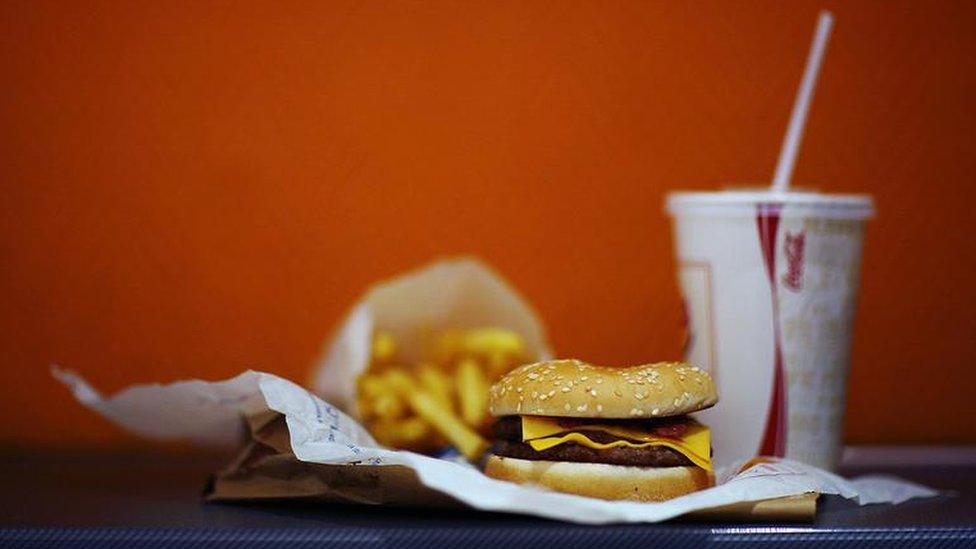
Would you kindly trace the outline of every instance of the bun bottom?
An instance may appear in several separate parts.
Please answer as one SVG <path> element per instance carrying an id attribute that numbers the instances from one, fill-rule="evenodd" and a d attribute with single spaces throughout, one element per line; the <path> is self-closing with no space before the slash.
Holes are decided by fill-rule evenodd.
<path id="1" fill-rule="evenodd" d="M 525 460 L 491 455 L 488 460 L 484 471 L 487 476 L 516 483 L 538 485 L 552 490 L 607 500 L 629 500 L 647 502 L 662 501 L 709 487 L 714 484 L 712 475 L 703 469 L 694 466 L 674 467 L 642 467 L 576 462 Z"/>

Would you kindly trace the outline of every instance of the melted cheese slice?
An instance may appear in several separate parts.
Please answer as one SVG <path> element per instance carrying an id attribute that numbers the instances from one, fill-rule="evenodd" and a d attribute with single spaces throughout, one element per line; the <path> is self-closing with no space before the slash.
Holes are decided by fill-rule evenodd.
<path id="1" fill-rule="evenodd" d="M 634 428 L 608 424 L 587 424 L 585 430 L 605 432 L 613 436 L 642 441 L 618 440 L 608 443 L 599 443 L 588 438 L 584 433 L 577 431 L 566 432 L 567 428 L 560 425 L 556 419 L 536 416 L 522 416 L 522 439 L 530 444 L 534 450 L 541 451 L 569 442 L 600 450 L 618 447 L 639 448 L 657 446 L 670 448 L 684 455 L 694 464 L 708 471 L 712 471 L 710 443 L 710 432 L 708 428 L 694 421 L 690 422 L 686 433 L 679 439 L 661 437 L 650 432 Z"/>

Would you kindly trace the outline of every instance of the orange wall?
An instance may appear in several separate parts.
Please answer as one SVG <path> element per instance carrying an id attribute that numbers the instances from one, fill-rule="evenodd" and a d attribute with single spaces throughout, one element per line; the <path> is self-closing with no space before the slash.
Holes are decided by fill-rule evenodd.
<path id="1" fill-rule="evenodd" d="M 2 136 L 0 167 L 0 443 L 121 443 L 125 437 L 76 405 L 48 376 L 49 362 L 76 368 L 108 391 L 136 381 L 226 377 L 253 366 L 300 380 L 332 325 L 367 284 L 440 256 L 470 251 L 495 264 L 539 307 L 560 353 L 620 364 L 677 356 L 680 315 L 662 193 L 675 188 L 715 188 L 721 183 L 765 181 L 771 174 L 818 8 L 833 8 L 838 20 L 796 174 L 799 181 L 828 190 L 874 193 L 881 215 L 869 227 L 852 371 L 848 439 L 857 442 L 976 442 L 969 396 L 976 388 L 973 274 L 976 215 L 971 213 L 976 163 L 976 10 L 971 3 L 877 2 L 354 2 L 221 3 L 217 2 L 7 2 L 0 5 Z"/>

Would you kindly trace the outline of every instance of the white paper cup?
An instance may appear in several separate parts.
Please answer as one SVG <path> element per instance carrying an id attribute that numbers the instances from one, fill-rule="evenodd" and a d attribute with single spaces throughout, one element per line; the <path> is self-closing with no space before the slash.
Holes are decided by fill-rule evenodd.
<path id="1" fill-rule="evenodd" d="M 850 340 L 865 220 L 873 215 L 873 200 L 867 195 L 828 195 L 808 192 L 726 191 L 718 192 L 678 192 L 669 194 L 666 207 L 673 217 L 679 279 L 690 324 L 686 360 L 711 372 L 719 385 L 720 405 L 700 415 L 712 428 L 715 457 L 721 463 L 763 455 L 784 456 L 827 469 L 834 469 L 840 454 Z"/>

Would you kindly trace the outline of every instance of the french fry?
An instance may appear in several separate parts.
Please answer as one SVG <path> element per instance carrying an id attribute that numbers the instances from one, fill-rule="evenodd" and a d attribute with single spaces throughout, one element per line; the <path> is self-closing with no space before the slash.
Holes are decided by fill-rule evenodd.
<path id="1" fill-rule="evenodd" d="M 464 332 L 457 330 L 448 330 L 442 332 L 437 335 L 432 344 L 428 341 L 427 354 L 435 364 L 445 369 L 452 365 L 458 355 L 462 350 L 464 338 Z"/>
<path id="2" fill-rule="evenodd" d="M 371 354 L 373 364 L 389 364 L 395 357 L 397 348 L 396 341 L 390 333 L 384 331 L 376 330 L 373 335 Z"/>
<path id="3" fill-rule="evenodd" d="M 358 380 L 358 401 L 359 411 L 369 430 L 378 441 L 387 446 L 418 451 L 432 451 L 444 443 L 426 421 L 417 416 L 407 417 L 411 411 L 404 396 L 413 383 L 407 375 L 403 366 L 391 366 L 390 369 L 380 374 L 364 374 Z"/>
<path id="4" fill-rule="evenodd" d="M 423 451 L 434 450 L 446 442 L 452 443 L 469 459 L 478 458 L 488 445 L 477 431 L 485 426 L 488 418 L 487 407 L 490 383 L 529 358 L 521 336 L 510 330 L 492 327 L 462 330 L 448 330 L 433 334 L 427 341 L 425 354 L 428 360 L 413 364 L 398 362 L 396 341 L 390 333 L 378 330 L 373 335 L 370 369 L 360 377 L 357 394 L 357 401 L 360 415 L 377 440 L 391 447 Z"/>
<path id="5" fill-rule="evenodd" d="M 423 391 L 415 391 L 409 395 L 408 401 L 415 412 L 454 445 L 462 455 L 471 461 L 476 461 L 488 447 L 487 441 L 465 424 L 455 415 L 450 411 L 442 407 L 432 395 Z"/>
<path id="6" fill-rule="evenodd" d="M 476 432 L 466 425 L 449 409 L 442 406 L 437 399 L 428 392 L 420 388 L 418 383 L 403 371 L 391 370 L 385 374 L 386 381 L 408 402 L 412 410 L 435 430 L 455 446 L 464 456 L 473 461 L 480 457 L 489 444 Z"/>
<path id="7" fill-rule="evenodd" d="M 487 355 L 487 370 L 488 376 L 491 380 L 496 381 L 513 368 L 520 361 L 514 360 L 511 357 L 500 351 L 494 351 Z"/>
<path id="8" fill-rule="evenodd" d="M 477 428 L 482 425 L 486 417 L 490 385 L 482 369 L 476 360 L 468 358 L 461 361 L 458 365 L 456 373 L 456 382 L 460 413 L 461 417 L 467 424 Z"/>
<path id="9" fill-rule="evenodd" d="M 376 416 L 375 404 L 376 399 L 389 392 L 390 390 L 380 376 L 369 374 L 364 374 L 359 377 L 357 381 L 357 405 L 359 414 L 364 420 L 368 420 Z"/>
<path id="10" fill-rule="evenodd" d="M 389 390 L 382 376 L 371 374 L 363 374 L 358 379 L 358 391 L 360 395 L 369 398 L 375 398 L 388 392 Z"/>
<path id="11" fill-rule="evenodd" d="M 391 391 L 398 393 L 404 400 L 409 394 L 417 389 L 416 381 L 403 369 L 399 368 L 395 368 L 388 371 L 383 374 L 384 381 Z"/>
<path id="12" fill-rule="evenodd" d="M 371 424 L 371 431 L 374 437 L 381 443 L 389 447 L 410 449 L 418 451 L 431 450 L 434 434 L 428 422 L 417 416 L 405 419 L 384 420 Z"/>
<path id="13" fill-rule="evenodd" d="M 425 390 L 431 394 L 438 401 L 441 406 L 448 410 L 454 410 L 454 398 L 451 381 L 447 375 L 441 370 L 429 363 L 422 363 L 418 365 L 416 373 L 421 386 Z"/>
<path id="14" fill-rule="evenodd" d="M 376 398 L 372 403 L 372 408 L 375 415 L 382 419 L 389 420 L 401 418 L 406 414 L 407 408 L 406 404 L 396 392 L 391 391 Z"/>
<path id="15" fill-rule="evenodd" d="M 520 335 L 507 329 L 495 328 L 480 328 L 466 331 L 463 338 L 463 352 L 481 355 L 488 355 L 494 353 L 501 353 L 511 356 L 519 356 L 525 353 L 524 343 Z"/>

